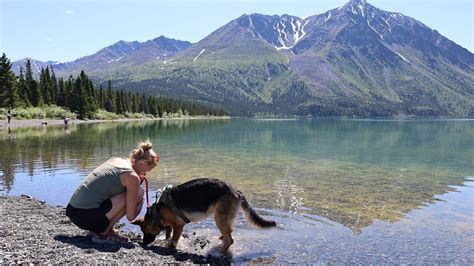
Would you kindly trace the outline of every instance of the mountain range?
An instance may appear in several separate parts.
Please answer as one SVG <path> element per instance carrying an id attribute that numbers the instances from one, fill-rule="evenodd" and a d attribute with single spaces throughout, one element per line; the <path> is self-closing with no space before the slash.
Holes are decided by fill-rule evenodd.
<path id="1" fill-rule="evenodd" d="M 95 54 L 66 63 L 32 62 L 38 69 L 47 65 L 52 65 L 57 75 L 67 76 L 83 70 L 98 82 L 112 80 L 116 87 L 158 95 L 172 96 L 195 100 L 221 106 L 234 115 L 253 115 L 258 113 L 284 115 L 340 116 L 380 117 L 395 116 L 429 116 L 474 117 L 474 54 L 416 20 L 399 13 L 380 10 L 363 0 L 352 0 L 344 5 L 321 14 L 303 18 L 287 15 L 246 14 L 227 23 L 195 44 L 161 37 L 143 43 L 122 41 L 101 50 Z M 13 63 L 15 69 L 24 62 L 18 61 Z"/>

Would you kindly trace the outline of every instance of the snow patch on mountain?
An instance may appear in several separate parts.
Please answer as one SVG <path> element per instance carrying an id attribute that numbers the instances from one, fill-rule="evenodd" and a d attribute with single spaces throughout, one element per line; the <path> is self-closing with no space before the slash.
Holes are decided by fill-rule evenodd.
<path id="1" fill-rule="evenodd" d="M 367 23 L 370 28 L 381 37 L 379 38 L 383 40 L 383 35 L 378 32 L 370 23 L 368 19 L 367 18 Z"/>
<path id="2" fill-rule="evenodd" d="M 40 69 L 36 62 L 36 59 L 35 61 L 34 59 L 33 64 L 38 73 L 40 72 Z"/>
<path id="3" fill-rule="evenodd" d="M 410 61 L 406 59 L 406 58 L 399 53 L 397 52 L 395 52 L 402 60 L 408 63 L 410 63 Z"/>
<path id="4" fill-rule="evenodd" d="M 110 63 L 118 61 L 122 59 L 124 57 L 120 56 L 122 57 L 119 57 L 115 59 L 108 60 L 107 63 L 110 64 Z"/>
<path id="5" fill-rule="evenodd" d="M 206 49 L 202 49 L 198 55 L 193 59 L 193 62 L 195 62 L 199 57 L 205 50 Z"/>
<path id="6" fill-rule="evenodd" d="M 381 18 L 385 23 L 389 28 L 390 26 L 390 25 L 386 19 L 382 17 Z"/>
<path id="7" fill-rule="evenodd" d="M 365 12 L 364 7 L 360 4 L 358 5 L 357 6 L 361 13 L 362 17 L 365 17 Z"/>
<path id="8" fill-rule="evenodd" d="M 326 23 L 331 17 L 331 14 L 330 12 L 325 20 Z"/>
<path id="9" fill-rule="evenodd" d="M 306 34 L 304 28 L 309 21 L 309 19 L 305 21 L 299 18 L 292 17 L 289 21 L 285 18 L 282 18 L 277 24 L 274 28 L 277 32 L 277 36 L 278 42 L 273 45 L 277 50 L 288 49 L 292 49 Z"/>
<path id="10" fill-rule="evenodd" d="M 301 21 L 297 21 L 297 25 L 298 25 L 297 29 L 297 33 L 298 33 L 295 38 L 294 45 L 300 41 L 306 34 L 304 30 L 304 27 L 308 24 L 310 20 L 308 20 L 303 24 L 303 26 Z"/>

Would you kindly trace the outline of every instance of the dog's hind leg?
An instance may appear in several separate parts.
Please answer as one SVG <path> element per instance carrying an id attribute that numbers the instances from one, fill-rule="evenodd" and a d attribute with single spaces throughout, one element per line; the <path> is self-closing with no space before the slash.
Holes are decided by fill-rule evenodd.
<path id="1" fill-rule="evenodd" d="M 226 195 L 219 200 L 216 204 L 215 209 L 215 218 L 216 224 L 222 235 L 218 238 L 223 241 L 223 246 L 222 248 L 224 252 L 228 250 L 228 248 L 232 245 L 234 241 L 231 234 L 234 220 L 236 216 L 240 202 L 237 198 L 232 195 Z"/>

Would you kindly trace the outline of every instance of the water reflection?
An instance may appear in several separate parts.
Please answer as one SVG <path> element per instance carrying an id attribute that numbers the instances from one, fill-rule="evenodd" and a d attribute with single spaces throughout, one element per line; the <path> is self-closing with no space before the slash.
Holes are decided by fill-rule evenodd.
<path id="1" fill-rule="evenodd" d="M 168 184 L 175 184 L 199 177 L 214 177 L 228 181 L 245 193 L 253 205 L 269 209 L 287 211 L 297 215 L 311 214 L 324 217 L 350 228 L 357 233 L 377 220 L 392 222 L 400 221 L 406 213 L 438 200 L 433 195 L 440 195 L 453 190 L 452 186 L 462 186 L 465 176 L 473 175 L 474 155 L 474 121 L 367 121 L 345 120 L 309 120 L 273 121 L 234 119 L 230 120 L 169 120 L 161 121 L 70 125 L 66 128 L 50 126 L 32 129 L 20 128 L 0 131 L 0 189 L 9 193 L 15 190 L 16 176 L 29 176 L 33 183 L 45 177 L 56 186 L 68 186 L 57 182 L 68 171 L 73 173 L 73 179 L 78 182 L 92 169 L 111 156 L 128 156 L 129 151 L 141 140 L 149 138 L 161 156 L 160 166 L 150 174 L 152 189 Z M 69 197 L 63 192 L 53 196 L 60 202 Z M 42 194 L 52 194 L 46 185 Z M 39 190 L 41 186 L 32 186 L 31 190 Z"/>
<path id="2" fill-rule="evenodd" d="M 76 169 L 83 174 L 96 166 L 102 159 L 114 156 L 128 156 L 128 152 L 141 140 L 155 136 L 159 132 L 164 136 L 169 135 L 171 131 L 187 128 L 192 131 L 195 129 L 207 127 L 208 121 L 202 121 L 194 123 L 189 127 L 189 120 L 164 120 L 157 123 L 152 121 L 148 122 L 117 122 L 60 126 L 45 126 L 30 128 L 8 128 L 0 131 L 0 159 L 1 181 L 3 185 L 0 189 L 10 190 L 14 182 L 16 172 L 23 172 L 27 169 L 28 175 L 32 177 L 39 172 L 48 171 L 63 167 L 68 167 Z M 214 124 L 224 123 L 221 121 L 215 121 Z"/>

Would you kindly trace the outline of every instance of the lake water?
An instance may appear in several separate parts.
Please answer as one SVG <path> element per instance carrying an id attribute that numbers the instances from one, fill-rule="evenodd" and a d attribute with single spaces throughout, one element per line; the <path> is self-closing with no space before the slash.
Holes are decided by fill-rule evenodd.
<path id="1" fill-rule="evenodd" d="M 279 263 L 391 263 L 474 263 L 474 120 L 404 120 L 291 119 L 287 120 L 230 119 L 226 120 L 192 120 L 86 124 L 57 127 L 0 129 L 0 193 L 12 195 L 28 194 L 53 205 L 65 206 L 81 179 L 102 162 L 113 156 L 126 157 L 139 141 L 149 138 L 161 157 L 159 166 L 149 174 L 151 190 L 201 177 L 218 178 L 227 181 L 244 193 L 249 201 L 260 213 L 277 221 L 279 228 L 267 230 L 253 230 L 240 214 L 237 220 L 234 233 L 235 242 L 231 249 L 234 262 Z M 205 255 L 213 251 L 220 242 L 215 238 L 219 235 L 212 219 L 185 226 L 186 237 L 181 239 L 178 248 L 187 252 Z M 203 241 L 208 244 L 202 247 L 195 243 Z M 133 226 L 126 226 L 130 230 L 138 230 Z"/>

